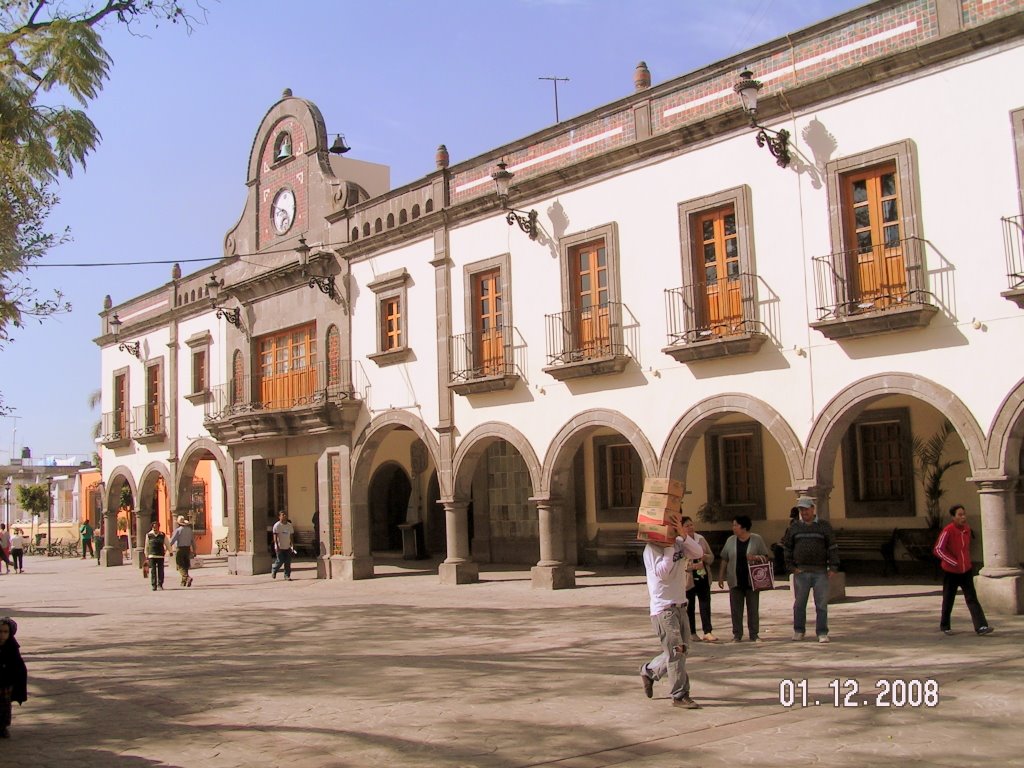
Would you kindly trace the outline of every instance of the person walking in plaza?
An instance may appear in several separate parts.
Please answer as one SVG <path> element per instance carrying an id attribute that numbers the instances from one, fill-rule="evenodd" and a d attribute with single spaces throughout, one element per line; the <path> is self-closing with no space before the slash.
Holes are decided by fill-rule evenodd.
<path id="1" fill-rule="evenodd" d="M 8 575 L 11 571 L 11 565 L 9 552 L 11 547 L 11 537 L 4 523 L 0 523 L 0 564 L 6 565 Z M 3 568 L 0 568 L 1 573 Z"/>
<path id="2" fill-rule="evenodd" d="M 27 669 L 20 652 L 20 646 L 15 637 L 17 630 L 17 624 L 11 617 L 2 617 L 0 621 L 0 738 L 9 738 L 9 729 L 12 713 L 12 702 L 24 703 L 27 699 Z"/>
<path id="3" fill-rule="evenodd" d="M 979 635 L 988 635 L 994 630 L 987 622 L 984 611 L 976 595 L 973 578 L 973 568 L 970 552 L 972 533 L 967 521 L 964 505 L 956 504 L 948 510 L 952 520 L 942 531 L 934 547 L 934 553 L 940 560 L 944 572 L 942 601 L 940 619 L 940 630 L 948 635 L 953 634 L 951 627 L 951 615 L 958 588 L 962 589 L 965 601 L 969 610 L 975 631 Z"/>
<path id="4" fill-rule="evenodd" d="M 11 560 L 15 573 L 24 573 L 23 562 L 24 564 L 24 550 L 26 540 L 22 529 L 19 528 L 14 530 L 11 536 Z"/>
<path id="5" fill-rule="evenodd" d="M 146 537 L 145 552 L 148 562 L 151 587 L 154 592 L 158 589 L 163 590 L 164 574 L 164 558 L 167 547 L 167 535 L 160 530 L 159 520 L 153 520 L 151 528 Z"/>
<path id="6" fill-rule="evenodd" d="M 86 559 L 87 556 L 94 556 L 93 543 L 94 530 L 88 519 L 81 523 L 79 530 L 81 538 L 82 554 L 81 559 Z"/>
<path id="7" fill-rule="evenodd" d="M 803 497 L 796 502 L 800 517 L 793 522 L 785 534 L 783 544 L 787 570 L 792 574 L 791 582 L 794 594 L 793 625 L 793 641 L 804 640 L 806 625 L 806 611 L 809 595 L 813 591 L 816 615 L 815 630 L 819 643 L 829 643 L 829 631 L 827 618 L 829 582 L 839 570 L 838 548 L 832 526 L 826 521 L 816 519 L 816 507 L 813 498 Z"/>
<path id="8" fill-rule="evenodd" d="M 688 569 L 688 561 L 703 558 L 703 549 L 693 536 L 688 535 L 677 513 L 670 518 L 670 526 L 676 530 L 676 538 L 671 545 L 666 546 L 652 542 L 646 544 L 643 556 L 647 577 L 651 621 L 662 647 L 662 652 L 650 661 L 641 665 L 640 672 L 645 696 L 652 698 L 654 682 L 668 675 L 672 706 L 690 709 L 700 709 L 699 705 L 690 696 L 690 682 L 685 666 L 687 652 L 690 640 L 689 624 L 685 612 Z"/>
<path id="9" fill-rule="evenodd" d="M 718 578 L 719 589 L 725 581 L 729 587 L 730 608 L 733 642 L 741 642 L 743 635 L 744 608 L 746 612 L 749 641 L 761 642 L 759 635 L 759 592 L 754 590 L 750 578 L 749 564 L 768 562 L 769 550 L 761 536 L 751 532 L 752 522 L 748 515 L 737 515 L 732 522 L 733 535 L 728 538 L 720 554 L 721 562 Z"/>
<path id="10" fill-rule="evenodd" d="M 96 561 L 98 566 L 101 565 L 101 555 L 105 540 L 104 532 L 105 528 L 105 524 L 103 519 L 101 516 L 98 527 L 94 530 L 94 544 Z"/>
<path id="11" fill-rule="evenodd" d="M 174 552 L 175 563 L 181 579 L 181 587 L 191 587 L 193 580 L 189 573 L 191 557 L 194 553 L 194 531 L 190 520 L 183 515 L 179 515 L 176 520 L 177 526 L 168 543 Z"/>
<path id="12" fill-rule="evenodd" d="M 276 579 L 278 572 L 284 567 L 284 580 L 291 580 L 291 567 L 293 551 L 294 527 L 290 522 L 286 511 L 280 511 L 279 520 L 274 525 L 272 531 L 276 557 L 271 570 L 272 578 Z"/>
<path id="13" fill-rule="evenodd" d="M 714 561 L 714 555 L 706 538 L 695 531 L 694 521 L 689 516 L 682 516 L 682 523 L 687 535 L 694 537 L 701 546 L 704 553 L 703 558 L 691 560 L 687 566 L 691 573 L 692 584 L 686 591 L 688 622 L 691 636 L 696 636 L 696 609 L 699 602 L 702 634 L 702 639 L 707 642 L 716 642 L 717 639 L 713 633 L 711 606 L 711 585 L 710 568 Z"/>

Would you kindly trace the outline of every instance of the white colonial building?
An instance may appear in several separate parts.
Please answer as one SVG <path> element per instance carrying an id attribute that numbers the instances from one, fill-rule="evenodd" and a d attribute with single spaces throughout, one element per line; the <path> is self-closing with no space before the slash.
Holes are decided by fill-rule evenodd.
<path id="1" fill-rule="evenodd" d="M 103 309 L 104 486 L 112 509 L 129 487 L 140 537 L 152 514 L 190 513 L 205 533 L 207 550 L 226 537 L 233 571 L 259 574 L 270 567 L 265 532 L 276 511 L 286 507 L 316 555 L 324 579 L 372 577 L 375 553 L 397 550 L 438 556 L 443 582 L 473 582 L 480 562 L 530 563 L 535 586 L 572 586 L 577 565 L 609 553 L 631 527 L 645 475 L 686 479 L 686 508 L 721 520 L 705 527 L 724 530 L 734 514 L 749 514 L 768 541 L 780 536 L 796 494 L 808 494 L 852 543 L 863 532 L 924 529 L 930 500 L 914 467 L 915 446 L 952 424 L 941 503 L 964 502 L 978 534 L 979 590 L 990 609 L 1017 612 L 1024 606 L 1018 500 L 1024 415 L 1024 254 L 1021 249 L 1024 105 L 1011 73 L 1024 71 L 1024 3 L 1019 0 L 882 0 L 654 87 L 644 64 L 637 66 L 634 91 L 615 102 L 455 165 L 441 146 L 433 173 L 392 190 L 386 168 L 331 154 L 322 116 L 313 104 L 286 92 L 258 125 L 249 162 L 243 215 L 227 234 L 221 263 Z M 739 100 L 757 87 L 756 112 Z"/>

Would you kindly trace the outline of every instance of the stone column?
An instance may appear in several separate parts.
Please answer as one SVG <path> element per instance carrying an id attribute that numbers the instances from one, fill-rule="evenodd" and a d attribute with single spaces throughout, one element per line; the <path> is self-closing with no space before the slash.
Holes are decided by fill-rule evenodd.
<path id="1" fill-rule="evenodd" d="M 369 512 L 365 491 L 361 490 L 357 497 L 364 500 L 357 505 L 353 499 L 353 476 L 351 464 L 351 447 L 346 437 L 337 447 L 338 452 L 335 461 L 337 478 L 333 480 L 333 492 L 337 493 L 336 513 L 332 512 L 332 537 L 330 563 L 330 579 L 349 581 L 373 578 L 374 572 L 369 524 Z"/>
<path id="2" fill-rule="evenodd" d="M 104 543 L 101 555 L 101 561 L 104 567 L 119 566 L 125 564 L 117 532 L 117 509 L 108 508 L 104 513 Z"/>
<path id="3" fill-rule="evenodd" d="M 1024 573 L 1019 566 L 1020 559 L 1017 543 L 1014 492 L 1015 480 L 1003 476 L 987 478 L 977 477 L 968 479 L 977 484 L 981 515 L 981 532 L 983 544 L 983 566 L 975 581 L 976 588 L 980 601 L 987 612 L 1001 614 L 1024 614 Z"/>
<path id="4" fill-rule="evenodd" d="M 245 575 L 253 575 L 269 573 L 272 560 L 267 543 L 267 462 L 261 458 L 246 458 L 241 461 L 244 465 L 244 488 L 245 550 L 234 554 L 234 573 Z"/>
<path id="5" fill-rule="evenodd" d="M 575 586 L 575 570 L 573 566 L 565 564 L 565 541 L 562 505 L 554 503 L 549 499 L 533 499 L 537 507 L 539 520 L 540 560 L 531 570 L 531 579 L 533 588 L 550 589 L 570 588 Z"/>
<path id="6" fill-rule="evenodd" d="M 446 528 L 446 541 L 447 557 L 439 568 L 440 584 L 454 584 L 475 583 L 480 579 L 478 565 L 470 559 L 468 540 L 468 502 L 450 500 L 442 501 L 445 510 Z"/>
<path id="7" fill-rule="evenodd" d="M 151 523 L 148 519 L 144 519 L 142 510 L 136 509 L 134 512 L 135 536 L 135 543 L 132 552 L 132 560 L 140 569 L 146 557 L 145 552 L 145 547 L 146 537 Z M 131 535 L 129 535 L 129 542 L 131 545 Z M 169 536 L 170 532 L 164 531 Z"/>

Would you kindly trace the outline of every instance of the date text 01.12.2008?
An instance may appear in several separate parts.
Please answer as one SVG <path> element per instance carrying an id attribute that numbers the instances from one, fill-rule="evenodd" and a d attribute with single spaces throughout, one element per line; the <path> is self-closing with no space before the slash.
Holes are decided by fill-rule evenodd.
<path id="1" fill-rule="evenodd" d="M 819 697 L 810 692 L 807 679 L 781 679 L 779 685 L 779 703 L 785 707 L 832 706 L 838 708 L 873 707 L 890 708 L 932 708 L 938 706 L 940 699 L 939 683 L 933 679 L 877 679 L 871 689 L 854 679 L 837 679 L 827 681 L 827 690 Z"/>

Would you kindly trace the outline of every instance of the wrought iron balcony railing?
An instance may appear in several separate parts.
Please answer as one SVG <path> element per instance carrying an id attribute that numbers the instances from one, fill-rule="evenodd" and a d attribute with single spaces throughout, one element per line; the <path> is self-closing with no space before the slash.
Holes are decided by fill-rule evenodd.
<path id="1" fill-rule="evenodd" d="M 757 315 L 755 284 L 758 276 L 750 273 L 740 273 L 732 277 L 711 282 L 702 282 L 665 290 L 667 334 L 669 345 L 709 341 L 765 331 Z"/>
<path id="2" fill-rule="evenodd" d="M 1016 291 L 1024 289 L 1024 216 L 1019 215 L 1010 217 L 1002 217 L 1006 266 L 1009 290 Z"/>
<path id="3" fill-rule="evenodd" d="M 526 348 L 516 328 L 510 325 L 504 325 L 452 336 L 450 342 L 450 382 L 454 384 L 469 382 L 483 378 L 494 377 L 522 376 L 522 367 L 516 357 Z"/>
<path id="4" fill-rule="evenodd" d="M 166 419 L 166 411 L 163 402 L 132 407 L 132 414 L 130 432 L 133 439 L 140 439 L 160 437 L 167 434 Z"/>
<path id="5" fill-rule="evenodd" d="M 362 369 L 347 360 L 334 363 L 320 362 L 313 366 L 299 368 L 269 376 L 244 376 L 211 388 L 211 394 L 204 411 L 206 421 L 219 421 L 242 413 L 295 409 L 323 404 L 364 399 L 366 386 L 362 379 Z"/>
<path id="6" fill-rule="evenodd" d="M 105 444 L 113 443 L 130 440 L 129 427 L 130 421 L 129 414 L 127 409 L 121 409 L 102 414 L 100 440 Z"/>
<path id="7" fill-rule="evenodd" d="M 639 324 L 627 306 L 620 302 L 608 302 L 603 304 L 546 315 L 546 355 L 549 366 L 564 365 L 611 357 L 626 357 L 638 359 L 639 341 Z"/>
<path id="8" fill-rule="evenodd" d="M 934 306 L 935 296 L 926 289 L 924 268 L 924 241 L 917 237 L 910 237 L 861 247 L 813 258 L 818 321 L 839 320 L 870 312 L 891 311 L 919 306 Z"/>

